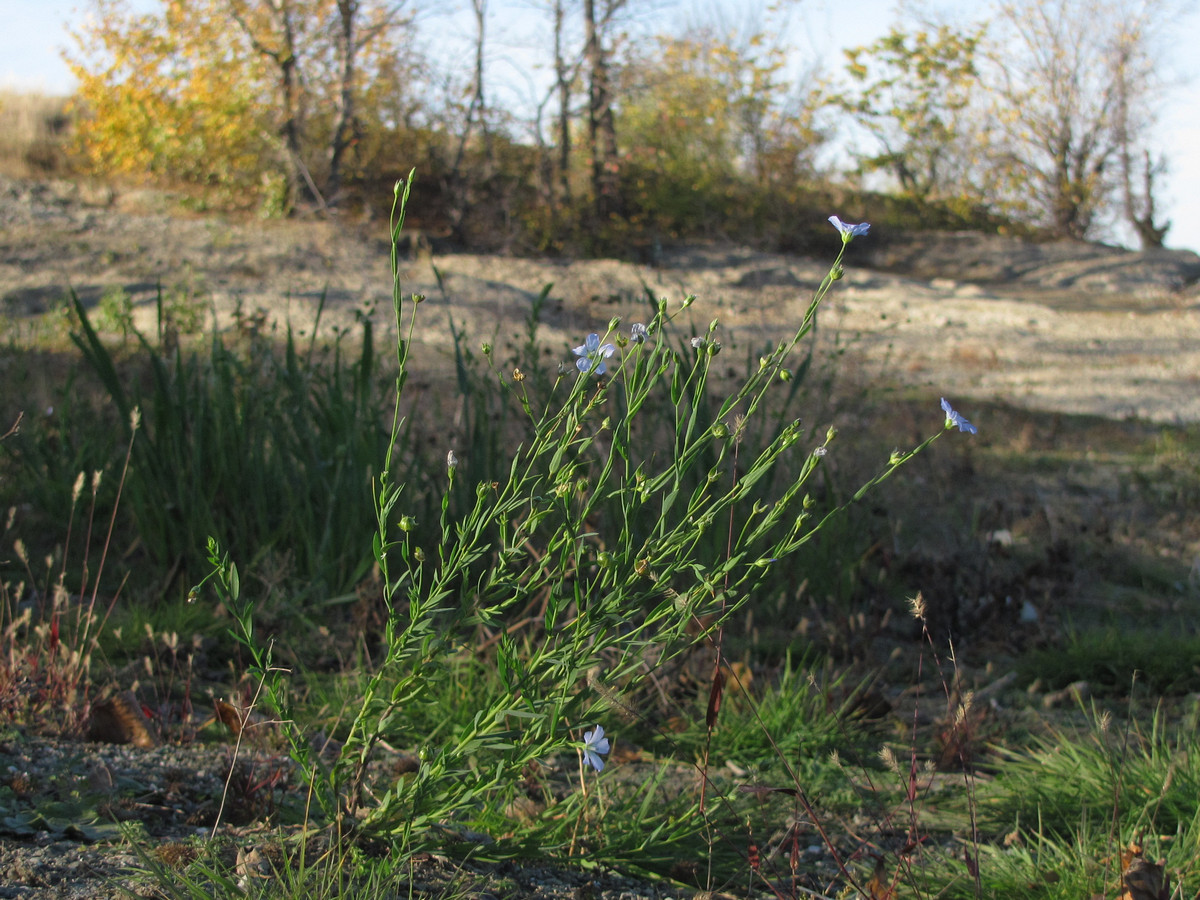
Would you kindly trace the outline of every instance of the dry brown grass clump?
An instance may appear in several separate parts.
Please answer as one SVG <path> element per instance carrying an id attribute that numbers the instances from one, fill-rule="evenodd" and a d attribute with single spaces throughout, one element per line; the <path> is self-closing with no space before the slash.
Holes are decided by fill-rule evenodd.
<path id="1" fill-rule="evenodd" d="M 45 95 L 40 93 L 0 90 L 0 174 L 16 177 L 40 177 L 63 174 L 69 169 L 67 146 L 73 122 L 69 107 L 69 98 Z"/>

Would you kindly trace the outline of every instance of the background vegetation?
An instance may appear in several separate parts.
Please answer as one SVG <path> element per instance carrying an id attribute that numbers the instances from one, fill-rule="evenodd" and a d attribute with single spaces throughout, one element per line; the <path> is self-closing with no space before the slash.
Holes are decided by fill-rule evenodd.
<path id="1" fill-rule="evenodd" d="M 843 67 L 824 72 L 783 45 L 784 24 L 804 11 L 787 3 L 764 9 L 753 27 L 736 26 L 720 11 L 670 27 L 671 9 L 624 0 L 554 0 L 524 12 L 518 21 L 530 31 L 533 98 L 519 101 L 494 60 L 498 49 L 486 27 L 498 11 L 493 1 L 472 0 L 474 33 L 446 65 L 445 12 L 416 0 L 164 1 L 134 10 L 121 0 L 96 0 L 74 28 L 67 58 L 80 86 L 71 106 L 73 163 L 89 173 L 185 188 L 196 204 L 254 209 L 266 215 L 376 207 L 394 179 L 416 167 L 437 197 L 415 222 L 429 237 L 481 249 L 646 255 L 675 237 L 720 236 L 777 248 L 811 245 L 797 212 L 835 208 L 857 216 L 853 195 L 865 189 L 894 196 L 887 219 L 870 203 L 877 227 L 1034 228 L 1056 237 L 1122 239 L 1160 246 L 1169 227 L 1155 212 L 1156 183 L 1167 165 L 1155 143 L 1155 115 L 1169 89 L 1159 53 L 1176 9 L 1169 0 L 1022 0 L 970 7 L 978 16 L 938 20 L 907 13 L 874 45 L 846 49 Z M 45 149 L 30 151 L 42 167 L 60 161 Z"/>

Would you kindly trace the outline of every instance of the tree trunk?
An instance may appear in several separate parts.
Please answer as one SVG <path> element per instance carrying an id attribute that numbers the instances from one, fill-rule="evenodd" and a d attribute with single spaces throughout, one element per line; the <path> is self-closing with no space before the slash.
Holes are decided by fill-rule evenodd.
<path id="1" fill-rule="evenodd" d="M 324 200 L 303 162 L 302 143 L 301 106 L 299 92 L 299 64 L 292 10 L 289 0 L 278 0 L 270 5 L 276 34 L 265 40 L 252 26 L 247 16 L 243 0 L 231 0 L 229 8 L 234 19 L 246 35 L 255 51 L 272 61 L 278 70 L 282 109 L 279 133 L 283 141 L 283 163 L 287 180 L 288 209 L 293 209 L 297 204 L 302 183 L 306 186 L 309 198 L 319 206 L 324 207 Z"/>
<path id="2" fill-rule="evenodd" d="M 470 203 L 468 178 L 462 172 L 466 150 L 474 127 L 478 121 L 483 131 L 487 157 L 491 157 L 491 144 L 486 122 L 485 107 L 484 78 L 486 8 L 488 0 L 471 0 L 476 22 L 476 36 L 472 96 L 466 114 L 453 160 L 445 179 L 445 187 L 449 200 L 449 215 L 453 241 L 462 244 L 465 240 L 464 222 L 469 211 Z"/>
<path id="3" fill-rule="evenodd" d="M 345 155 L 350 143 L 355 114 L 354 103 L 354 85 L 357 48 L 355 29 L 360 0 L 337 0 L 338 22 L 339 30 L 337 40 L 341 61 L 336 116 L 329 149 L 329 169 L 326 194 L 330 204 L 335 206 L 339 202 L 342 183 L 342 171 Z"/>
<path id="4" fill-rule="evenodd" d="M 1152 161 L 1149 151 L 1143 151 L 1143 185 L 1141 201 L 1143 212 L 1139 215 L 1136 209 L 1137 205 L 1127 181 L 1126 188 L 1125 212 L 1127 220 L 1137 234 L 1142 250 L 1148 250 L 1163 247 L 1165 238 L 1171 227 L 1171 221 L 1167 220 L 1161 226 L 1155 224 L 1154 175 L 1162 170 L 1162 164 L 1155 165 Z"/>
<path id="5" fill-rule="evenodd" d="M 619 184 L 617 162 L 617 143 L 609 77 L 608 57 L 603 45 L 600 24 L 596 17 L 595 0 L 584 0 L 585 24 L 585 54 L 589 70 L 589 141 L 592 157 L 592 184 L 594 208 L 597 224 L 603 224 L 619 212 Z"/>
<path id="6" fill-rule="evenodd" d="M 556 0 L 554 10 L 554 45 L 556 86 L 559 105 L 557 125 L 558 137 L 558 175 L 560 202 L 565 206 L 569 206 L 571 199 L 570 172 L 571 149 L 570 122 L 571 73 L 563 55 L 564 6 L 562 0 Z"/>

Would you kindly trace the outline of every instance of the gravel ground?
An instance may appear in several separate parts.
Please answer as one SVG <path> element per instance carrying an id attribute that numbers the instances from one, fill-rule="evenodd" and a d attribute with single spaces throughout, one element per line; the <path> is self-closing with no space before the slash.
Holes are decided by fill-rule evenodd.
<path id="1" fill-rule="evenodd" d="M 846 258 L 846 278 L 833 289 L 820 319 L 821 339 L 848 348 L 867 374 L 939 396 L 1006 402 L 1018 407 L 1168 423 L 1200 421 L 1200 256 L 1184 250 L 1142 254 L 1079 242 L 1031 245 L 1004 238 L 970 234 L 907 237 L 872 234 L 853 243 Z M 230 323 L 238 310 L 305 333 L 314 326 L 322 297 L 321 327 L 353 329 L 363 311 L 390 327 L 391 293 L 385 226 L 315 222 L 262 222 L 172 214 L 162 194 L 91 192 L 64 183 L 42 184 L 0 180 L 0 313 L 14 325 L 60 305 L 69 286 L 90 305 L 117 287 L 133 297 L 137 325 L 151 334 L 156 327 L 158 289 L 192 303 L 202 322 Z M 541 334 L 548 351 L 566 358 L 587 331 L 603 331 L 611 317 L 644 320 L 646 291 L 675 301 L 694 293 L 697 326 L 719 317 L 725 346 L 743 351 L 772 344 L 796 325 L 830 262 L 713 245 L 667 249 L 654 267 L 610 260 L 536 260 L 473 254 L 417 255 L 403 265 L 404 289 L 429 296 L 418 320 L 414 367 L 445 373 L 452 363 L 449 321 L 465 328 L 471 339 L 505 347 L 544 285 L 553 284 Z"/>

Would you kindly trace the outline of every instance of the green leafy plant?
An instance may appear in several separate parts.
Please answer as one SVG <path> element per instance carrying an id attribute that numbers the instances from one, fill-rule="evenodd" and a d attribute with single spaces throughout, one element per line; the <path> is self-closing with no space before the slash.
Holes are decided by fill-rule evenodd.
<path id="1" fill-rule="evenodd" d="M 789 388 L 791 354 L 810 331 L 820 302 L 841 275 L 844 249 L 869 227 L 831 220 L 842 236 L 842 249 L 792 337 L 761 357 L 742 382 L 713 399 L 713 361 L 722 349 L 715 320 L 703 332 L 679 335 L 680 317 L 695 301 L 658 301 L 648 322 L 589 335 L 552 379 L 500 379 L 528 424 L 521 442 L 508 445 L 495 479 L 465 484 L 457 448 L 446 447 L 436 525 L 421 529 L 398 465 L 413 331 L 423 297 L 402 294 L 397 254 L 411 183 L 397 183 L 392 223 L 393 298 L 398 334 L 391 433 L 375 484 L 372 557 L 380 576 L 385 614 L 381 652 L 362 681 L 336 758 L 328 764 L 315 755 L 296 723 L 286 679 L 275 663 L 271 642 L 256 635 L 253 605 L 229 556 L 209 539 L 210 575 L 253 661 L 253 675 L 262 685 L 261 703 L 284 726 L 292 755 L 322 816 L 338 834 L 382 837 L 403 853 L 446 842 L 448 835 L 494 829 L 498 812 L 523 782 L 541 798 L 539 810 L 518 834 L 488 843 L 487 856 L 553 851 L 613 861 L 655 858 L 655 846 L 693 838 L 705 820 L 684 812 L 704 808 L 705 791 L 677 805 L 666 801 L 662 778 L 650 778 L 621 797 L 623 810 L 638 809 L 636 830 L 602 828 L 601 779 L 589 786 L 610 744 L 601 723 L 635 710 L 641 684 L 698 645 L 711 645 L 721 661 L 723 626 L 781 561 L 809 542 L 839 510 L 814 515 L 814 501 L 805 488 L 836 439 L 832 428 L 816 446 L 805 446 L 798 422 L 788 420 L 757 432 L 748 424 L 769 413 L 770 399 Z M 369 782 L 369 765 L 379 749 L 409 738 L 405 713 L 458 671 L 453 660 L 481 645 L 493 648 L 497 674 L 473 700 L 473 713 L 420 743 L 416 771 L 387 783 Z M 560 778 L 529 776 L 564 755 L 578 757 L 579 790 L 565 790 Z M 912 451 L 898 452 L 848 502 L 859 498 L 944 432 L 940 429 Z M 716 678 L 705 717 L 710 735 L 716 721 L 723 681 Z M 947 428 L 975 429 L 943 400 Z M 773 496 L 755 493 L 780 470 L 787 472 Z M 670 418 L 643 419 L 654 397 Z"/>
<path id="2" fill-rule="evenodd" d="M 240 345 L 214 331 L 205 354 L 135 334 L 148 369 L 148 386 L 129 386 L 119 372 L 120 362 L 94 328 L 82 303 L 74 300 L 80 330 L 73 338 L 123 415 L 137 405 L 146 411 L 145 430 L 135 448 L 127 502 L 152 561 L 163 569 L 199 574 L 196 548 L 218 529 L 256 561 L 274 552 L 296 569 L 293 583 L 305 583 L 313 595 L 326 597 L 348 591 L 364 574 L 370 562 L 362 547 L 369 539 L 371 501 L 368 474 L 383 454 L 384 432 L 370 424 L 376 419 L 374 338 L 370 320 L 363 317 L 357 357 L 348 358 L 340 342 L 324 360 L 312 342 L 304 349 L 290 330 L 280 351 L 261 334 Z"/>

